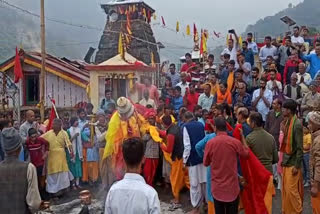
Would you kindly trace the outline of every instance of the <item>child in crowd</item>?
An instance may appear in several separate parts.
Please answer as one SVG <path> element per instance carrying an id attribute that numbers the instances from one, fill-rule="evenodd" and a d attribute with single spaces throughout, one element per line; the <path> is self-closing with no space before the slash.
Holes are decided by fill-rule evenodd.
<path id="1" fill-rule="evenodd" d="M 310 178 L 309 163 L 309 159 L 311 144 L 312 141 L 311 136 L 310 130 L 306 127 L 303 127 L 303 172 L 304 186 L 306 187 L 310 186 Z"/>
<path id="2" fill-rule="evenodd" d="M 28 137 L 26 141 L 26 148 L 29 153 L 31 162 L 36 168 L 37 172 L 38 180 L 38 185 L 40 193 L 42 199 L 44 199 L 45 193 L 45 171 L 44 173 L 45 159 L 47 158 L 48 154 L 49 146 L 47 141 L 38 136 L 38 131 L 34 128 L 30 128 L 28 131 Z"/>
<path id="3" fill-rule="evenodd" d="M 80 185 L 80 179 L 82 176 L 82 164 L 83 156 L 82 149 L 81 129 L 77 126 L 79 125 L 78 118 L 73 116 L 70 120 L 71 127 L 67 130 L 68 136 L 69 134 L 70 141 L 72 144 L 74 155 L 74 157 L 71 157 L 69 153 L 67 151 L 67 160 L 69 169 L 74 177 L 75 179 L 73 185 L 72 185 L 74 190 L 78 189 L 76 188 L 81 188 Z"/>
<path id="4" fill-rule="evenodd" d="M 99 144 L 95 130 L 91 126 L 84 129 L 82 133 L 82 140 L 91 143 L 93 140 L 92 146 L 88 147 L 87 150 L 87 156 L 88 172 L 88 176 L 89 184 L 92 185 L 96 184 L 97 180 L 98 182 L 99 174 Z M 93 133 L 93 139 L 92 136 L 91 136 Z"/>

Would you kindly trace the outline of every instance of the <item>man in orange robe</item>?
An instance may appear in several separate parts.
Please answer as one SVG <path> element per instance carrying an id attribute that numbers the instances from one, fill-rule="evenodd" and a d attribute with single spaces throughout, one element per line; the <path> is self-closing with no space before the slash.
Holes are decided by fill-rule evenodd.
<path id="1" fill-rule="evenodd" d="M 312 135 L 312 142 L 310 154 L 310 167 L 311 189 L 311 201 L 312 209 L 314 214 L 320 214 L 320 191 L 319 193 L 320 187 L 320 112 L 319 111 L 310 113 L 309 122 L 308 120 L 309 126 L 310 131 L 311 129 Z"/>

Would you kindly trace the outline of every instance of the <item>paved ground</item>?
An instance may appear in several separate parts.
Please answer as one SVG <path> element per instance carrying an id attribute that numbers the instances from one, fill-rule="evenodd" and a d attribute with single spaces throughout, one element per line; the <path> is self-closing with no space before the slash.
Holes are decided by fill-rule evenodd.
<path id="1" fill-rule="evenodd" d="M 169 212 L 168 210 L 170 201 L 172 198 L 171 190 L 157 186 L 156 190 L 157 189 L 161 202 L 162 213 L 173 214 L 180 214 L 188 212 L 192 209 L 189 198 L 189 194 L 188 190 L 184 190 L 181 195 L 181 201 L 183 206 L 181 210 L 177 210 L 174 212 Z M 58 201 L 52 204 L 55 204 L 59 206 L 53 206 L 55 213 L 67 213 L 74 214 L 78 213 L 79 207 L 80 206 L 79 201 L 75 201 L 78 197 L 78 191 L 68 191 L 65 196 Z M 105 194 L 99 186 L 93 187 L 86 186 L 85 189 L 89 189 L 93 195 L 94 203 L 92 208 L 96 214 L 101 213 Z M 312 212 L 310 204 L 310 192 L 308 188 L 305 188 L 304 193 L 304 205 L 303 214 L 311 214 Z M 276 195 L 273 200 L 273 214 L 281 214 L 281 194 L 279 190 L 277 190 Z M 65 208 L 66 209 L 69 209 L 70 206 L 70 211 L 66 212 Z M 64 209 L 62 212 L 59 211 L 59 209 Z"/>

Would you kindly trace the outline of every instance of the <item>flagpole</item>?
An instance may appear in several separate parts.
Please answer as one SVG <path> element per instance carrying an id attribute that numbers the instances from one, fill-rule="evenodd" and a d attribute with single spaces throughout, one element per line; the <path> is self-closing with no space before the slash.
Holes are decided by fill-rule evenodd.
<path id="1" fill-rule="evenodd" d="M 40 82 L 40 110 L 41 122 L 44 122 L 45 112 L 45 61 L 46 57 L 45 48 L 45 29 L 44 10 L 44 0 L 40 0 L 41 4 L 41 12 L 40 16 L 41 22 L 40 28 L 41 26 L 41 55 L 42 61 L 41 65 Z"/>

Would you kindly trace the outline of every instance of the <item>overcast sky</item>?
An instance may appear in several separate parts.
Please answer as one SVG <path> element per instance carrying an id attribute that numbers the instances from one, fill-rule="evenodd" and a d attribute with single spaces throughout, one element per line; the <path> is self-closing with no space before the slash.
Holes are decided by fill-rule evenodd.
<path id="1" fill-rule="evenodd" d="M 151 7 L 155 9 L 159 21 L 160 16 L 163 16 L 168 27 L 175 29 L 176 21 L 181 22 L 181 31 L 185 32 L 185 25 L 196 23 L 199 29 L 205 28 L 211 31 L 221 32 L 225 36 L 228 29 L 235 28 L 239 33 L 243 32 L 248 24 L 253 24 L 260 19 L 267 16 L 271 16 L 287 7 L 289 3 L 296 5 L 304 0 L 211 0 L 145 0 Z M 99 5 L 108 2 L 108 0 L 45 0 L 46 16 L 61 19 L 70 22 L 90 25 L 104 28 L 106 16 Z M 187 47 L 192 47 L 192 38 L 183 36 L 182 32 L 178 34 L 167 29 L 164 29 L 158 25 L 153 26 L 157 40 L 166 43 L 167 48 L 171 44 Z M 67 26 L 67 30 L 71 30 L 84 35 L 80 38 L 69 38 L 73 40 L 92 41 L 92 34 L 95 40 L 100 40 L 101 32 L 88 31 Z M 40 0 L 6 0 L 9 2 L 28 9 L 39 14 Z M 213 47 L 224 42 L 223 38 L 209 41 L 209 47 Z M 48 27 L 54 26 L 54 23 L 47 22 Z M 88 32 L 91 38 L 84 37 Z"/>
<path id="2" fill-rule="evenodd" d="M 178 20 L 183 23 L 191 23 L 195 22 L 200 26 L 215 29 L 219 31 L 225 31 L 230 28 L 233 27 L 242 32 L 248 24 L 256 22 L 257 20 L 266 16 L 270 16 L 287 7 L 289 3 L 296 4 L 303 0 L 270 0 L 266 1 L 262 0 L 145 0 L 149 5 L 155 9 L 157 14 L 164 17 L 168 25 L 175 26 L 175 22 Z M 45 0 L 46 8 L 46 15 L 62 19 L 67 19 L 74 22 L 78 21 L 82 23 L 97 25 L 103 23 L 103 13 L 100 8 L 100 4 L 108 2 L 108 0 Z M 7 1 L 29 9 L 35 11 L 39 11 L 40 0 L 7 0 Z"/>

